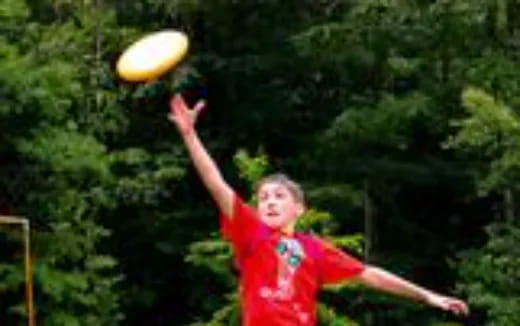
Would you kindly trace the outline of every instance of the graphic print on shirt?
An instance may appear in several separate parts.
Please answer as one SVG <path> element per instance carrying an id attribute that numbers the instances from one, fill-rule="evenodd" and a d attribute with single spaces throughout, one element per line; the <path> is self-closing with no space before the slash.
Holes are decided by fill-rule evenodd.
<path id="1" fill-rule="evenodd" d="M 298 268 L 305 257 L 305 254 L 302 246 L 298 240 L 292 238 L 282 237 L 278 240 L 276 247 L 277 265 L 277 285 L 275 288 L 269 287 L 261 287 L 261 296 L 268 299 L 275 299 L 284 301 L 291 300 L 294 295 L 294 276 Z"/>

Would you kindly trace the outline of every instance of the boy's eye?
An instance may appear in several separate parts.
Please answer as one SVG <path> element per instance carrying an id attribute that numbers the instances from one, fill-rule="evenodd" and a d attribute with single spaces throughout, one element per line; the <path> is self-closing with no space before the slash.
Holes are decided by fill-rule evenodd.
<path id="1" fill-rule="evenodd" d="M 276 193 L 276 197 L 277 199 L 281 199 L 285 197 L 286 196 L 282 193 Z"/>

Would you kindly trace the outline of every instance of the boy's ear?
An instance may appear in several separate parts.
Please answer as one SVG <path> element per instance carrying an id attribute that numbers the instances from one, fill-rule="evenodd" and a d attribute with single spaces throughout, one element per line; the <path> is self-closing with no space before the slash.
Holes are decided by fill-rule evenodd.
<path id="1" fill-rule="evenodd" d="M 298 206 L 298 215 L 302 215 L 307 209 L 306 205 L 302 203 L 301 202 Z"/>

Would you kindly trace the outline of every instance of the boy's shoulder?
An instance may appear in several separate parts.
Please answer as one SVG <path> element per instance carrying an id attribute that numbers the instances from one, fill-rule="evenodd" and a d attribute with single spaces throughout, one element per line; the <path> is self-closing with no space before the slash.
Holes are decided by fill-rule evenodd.
<path id="1" fill-rule="evenodd" d="M 316 245 L 325 245 L 329 243 L 322 237 L 311 231 L 312 232 L 304 231 L 297 231 L 299 232 L 295 232 L 295 236 L 298 240 L 307 242 L 312 243 Z"/>
<path id="2" fill-rule="evenodd" d="M 310 232 L 298 232 L 294 235 L 298 240 L 304 247 L 306 251 L 311 257 L 316 258 L 322 257 L 324 255 L 329 252 L 343 252 L 343 250 L 338 247 L 329 240 L 314 233 Z"/>
<path id="3" fill-rule="evenodd" d="M 306 252 L 310 257 L 315 258 L 319 258 L 323 253 L 324 249 L 328 246 L 333 246 L 322 238 L 315 234 L 310 232 L 296 232 L 295 236 L 302 244 L 304 247 Z"/>

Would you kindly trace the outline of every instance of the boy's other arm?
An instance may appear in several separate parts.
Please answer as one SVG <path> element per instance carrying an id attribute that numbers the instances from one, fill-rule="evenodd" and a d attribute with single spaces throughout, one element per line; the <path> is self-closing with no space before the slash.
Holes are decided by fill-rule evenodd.
<path id="1" fill-rule="evenodd" d="M 443 296 L 421 287 L 382 269 L 377 267 L 367 265 L 358 278 L 361 283 L 369 287 L 425 303 L 438 308 L 452 312 L 458 315 L 467 315 L 469 310 L 465 302 L 455 298 Z"/>
<path id="2" fill-rule="evenodd" d="M 219 208 L 227 217 L 232 218 L 233 214 L 233 201 L 234 193 L 232 189 L 223 178 L 216 164 L 209 154 L 199 138 L 195 128 L 195 125 L 198 115 L 205 105 L 203 101 L 198 102 L 193 109 L 189 109 L 181 95 L 175 95 L 170 102 L 170 110 L 169 118 L 177 127 L 191 159 L 195 167 L 205 186 L 209 191 L 212 197 L 216 202 Z"/>

